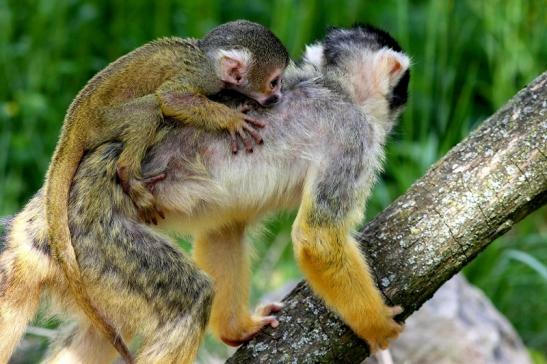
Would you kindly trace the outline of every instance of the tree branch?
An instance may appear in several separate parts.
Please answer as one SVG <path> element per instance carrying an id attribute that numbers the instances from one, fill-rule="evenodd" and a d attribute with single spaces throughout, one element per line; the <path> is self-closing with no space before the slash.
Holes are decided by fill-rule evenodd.
<path id="1" fill-rule="evenodd" d="M 362 229 L 358 236 L 373 268 L 379 285 L 389 302 L 402 305 L 405 310 L 401 318 L 406 318 L 432 296 L 438 288 L 497 237 L 509 230 L 516 222 L 547 202 L 547 71 L 519 93 L 437 163 L 402 196 Z M 334 314 L 330 313 L 304 282 L 300 283 L 284 300 L 286 306 L 279 316 L 280 326 L 275 329 L 267 329 L 233 355 L 226 363 L 358 363 L 368 355 L 368 348 Z"/>

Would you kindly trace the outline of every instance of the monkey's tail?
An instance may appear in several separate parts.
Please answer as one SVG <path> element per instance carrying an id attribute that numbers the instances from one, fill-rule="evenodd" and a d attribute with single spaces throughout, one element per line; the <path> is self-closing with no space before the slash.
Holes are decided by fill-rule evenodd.
<path id="1" fill-rule="evenodd" d="M 96 328 L 104 334 L 128 364 L 134 364 L 132 356 L 122 338 L 104 315 L 100 313 L 92 303 L 83 281 L 71 239 L 68 220 L 68 211 L 69 193 L 73 178 L 83 155 L 82 141 L 73 139 L 79 137 L 68 130 L 64 130 L 59 142 L 48 171 L 46 183 L 46 212 L 49 242 L 53 257 L 58 263 L 65 276 L 70 291 L 77 304 L 81 308 L 92 324 Z"/>

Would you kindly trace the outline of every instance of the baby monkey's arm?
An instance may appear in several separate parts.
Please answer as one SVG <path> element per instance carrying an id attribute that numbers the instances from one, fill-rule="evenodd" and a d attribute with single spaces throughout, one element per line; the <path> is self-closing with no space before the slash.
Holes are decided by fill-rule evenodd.
<path id="1" fill-rule="evenodd" d="M 247 110 L 244 106 L 237 109 L 233 109 L 223 104 L 212 101 L 205 96 L 206 92 L 198 92 L 203 91 L 179 81 L 168 81 L 161 86 L 156 93 L 162 114 L 167 117 L 171 117 L 194 126 L 213 131 L 226 130 L 230 133 L 231 139 L 231 148 L 233 153 L 237 153 L 238 147 L 237 138 L 240 138 L 248 152 L 253 152 L 253 143 L 247 135 L 248 132 L 257 144 L 262 143 L 262 139 L 255 127 L 261 128 L 266 125 L 260 121 L 245 114 Z"/>
<path id="2" fill-rule="evenodd" d="M 238 153 L 238 136 L 249 153 L 253 151 L 253 141 L 247 134 L 257 143 L 262 143 L 262 138 L 253 126 L 264 127 L 263 123 L 243 113 L 248 110 L 246 105 L 232 108 L 220 103 L 210 100 L 205 96 L 203 91 L 179 81 L 167 81 L 159 87 L 155 94 L 147 95 L 123 104 L 105 109 L 102 115 L 106 124 L 118 129 L 112 131 L 112 135 L 119 135 L 124 143 L 124 147 L 117 164 L 117 173 L 120 184 L 138 208 L 141 219 L 147 223 L 157 223 L 158 217 L 163 217 L 162 212 L 156 207 L 154 197 L 149 191 L 141 175 L 140 165 L 147 149 L 153 144 L 157 135 L 157 128 L 163 117 L 170 117 L 193 126 L 212 131 L 225 129 L 229 131 L 231 138 L 231 149 L 233 153 Z"/>

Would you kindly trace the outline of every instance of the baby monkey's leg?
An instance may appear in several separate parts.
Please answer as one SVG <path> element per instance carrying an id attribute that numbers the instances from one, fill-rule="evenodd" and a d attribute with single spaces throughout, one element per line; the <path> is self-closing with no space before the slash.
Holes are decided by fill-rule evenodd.
<path id="1" fill-rule="evenodd" d="M 351 236 L 347 220 L 335 222 L 317 211 L 316 197 L 307 190 L 293 227 L 292 236 L 296 257 L 302 270 L 313 289 L 323 298 L 328 305 L 338 312 L 346 324 L 359 336 L 368 342 L 372 351 L 387 347 L 389 340 L 397 337 L 402 328 L 392 318 L 402 310 L 398 307 L 392 308 L 385 305 L 383 299 L 372 278 L 367 264 L 359 249 L 358 244 Z"/>
<path id="2" fill-rule="evenodd" d="M 267 325 L 277 326 L 278 322 L 270 313 L 281 310 L 281 304 L 274 304 L 260 308 L 255 315 L 250 315 L 249 308 L 250 270 L 248 249 L 243 239 L 245 225 L 236 224 L 199 236 L 196 240 L 194 248 L 194 257 L 197 265 L 212 277 L 215 285 L 215 293 L 210 320 L 210 326 L 213 332 L 228 345 L 237 346 L 249 340 L 263 327 Z"/>
<path id="3" fill-rule="evenodd" d="M 162 115 L 154 95 L 148 95 L 118 106 L 112 107 L 102 112 L 103 121 L 107 127 L 115 128 L 110 135 L 119 135 L 124 146 L 117 163 L 117 172 L 119 180 L 124 192 L 128 194 L 137 208 L 140 216 L 144 222 L 156 224 L 158 216 L 163 217 L 162 212 L 156 207 L 155 198 L 147 187 L 147 183 L 141 176 L 141 163 L 147 150 L 155 141 L 158 127 L 162 120 Z"/>

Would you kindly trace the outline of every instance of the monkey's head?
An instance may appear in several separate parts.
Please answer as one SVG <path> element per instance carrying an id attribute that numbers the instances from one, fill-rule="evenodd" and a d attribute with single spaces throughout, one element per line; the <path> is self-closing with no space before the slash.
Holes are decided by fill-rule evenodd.
<path id="1" fill-rule="evenodd" d="M 289 62 L 288 52 L 278 38 L 267 28 L 259 24 L 243 20 L 239 20 L 220 25 L 209 32 L 203 39 L 198 42 L 198 46 L 204 51 L 213 62 L 218 76 L 225 84 L 226 88 L 235 90 L 255 100 L 263 106 L 273 105 L 281 99 L 281 88 L 283 73 Z"/>
<path id="2" fill-rule="evenodd" d="M 330 29 L 322 42 L 307 47 L 304 57 L 304 61 L 320 69 L 327 79 L 334 80 L 351 98 L 355 103 L 363 107 L 365 111 L 380 121 L 388 122 L 387 128 L 389 129 L 403 109 L 407 101 L 410 76 L 410 59 L 404 52 L 396 40 L 384 31 L 369 25 L 358 25 L 348 29 L 334 28 Z"/>

